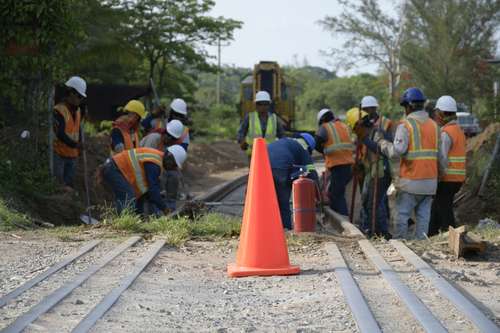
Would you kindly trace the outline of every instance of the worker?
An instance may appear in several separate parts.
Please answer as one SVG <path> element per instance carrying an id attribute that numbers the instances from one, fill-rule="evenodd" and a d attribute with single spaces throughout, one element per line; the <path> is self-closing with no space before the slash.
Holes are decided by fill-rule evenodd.
<path id="1" fill-rule="evenodd" d="M 282 138 L 269 144 L 268 149 L 271 167 L 283 225 L 285 229 L 291 230 L 292 228 L 290 205 L 290 199 L 292 187 L 293 174 L 298 178 L 300 167 L 303 171 L 308 173 L 308 177 L 318 182 L 318 176 L 315 170 L 311 155 L 315 147 L 315 141 L 313 136 L 307 133 L 301 133 L 297 138 Z"/>
<path id="2" fill-rule="evenodd" d="M 139 147 L 139 127 L 140 121 L 146 114 L 144 104 L 137 100 L 131 100 L 123 107 L 122 111 L 126 114 L 121 116 L 113 122 L 111 134 L 111 147 L 112 155 L 119 153 L 125 150 L 133 149 Z"/>
<path id="3" fill-rule="evenodd" d="M 386 139 L 379 136 L 376 141 L 369 138 L 367 128 L 360 123 L 355 128 L 356 133 L 372 151 L 377 150 L 387 158 L 401 157 L 399 172 L 399 180 L 396 185 L 397 191 L 396 198 L 397 218 L 395 238 L 412 238 L 408 233 L 408 222 L 414 210 L 417 221 L 415 235 L 416 239 L 424 239 L 428 234 L 432 196 L 436 193 L 438 173 L 439 128 L 424 109 L 426 98 L 423 92 L 417 88 L 408 88 L 401 97 L 400 105 L 405 109 L 406 119 L 397 127 L 393 143 Z"/>
<path id="4" fill-rule="evenodd" d="M 459 191 L 465 180 L 466 174 L 466 138 L 461 128 L 457 122 L 457 102 L 450 96 L 442 96 L 437 100 L 435 108 L 435 113 L 438 124 L 442 126 L 440 138 L 439 180 L 435 197 L 432 204 L 429 231 L 429 236 L 435 235 L 442 231 L 448 231 L 449 226 L 456 227 L 453 208 L 453 202 L 455 194 Z"/>
<path id="5" fill-rule="evenodd" d="M 142 147 L 153 148 L 164 152 L 164 149 L 174 145 L 178 145 L 182 144 L 182 135 L 184 132 L 184 125 L 178 120 L 174 119 L 165 126 L 158 129 L 154 130 L 141 140 L 140 145 Z M 166 202 L 169 209 L 175 210 L 176 206 L 176 202 L 179 192 L 179 185 L 181 182 L 182 176 L 178 169 L 171 170 L 166 170 L 161 177 L 161 187 L 165 190 L 166 196 Z"/>
<path id="6" fill-rule="evenodd" d="M 275 114 L 271 112 L 271 97 L 267 91 L 260 91 L 256 93 L 255 99 L 256 111 L 246 114 L 239 128 L 237 139 L 242 150 L 246 151 L 248 156 L 251 158 L 253 141 L 256 138 L 264 138 L 268 144 L 284 136 L 284 132 L 283 128 Z"/>
<path id="7" fill-rule="evenodd" d="M 160 127 L 152 131 L 147 135 L 140 141 L 140 147 L 144 147 L 157 149 L 163 151 L 165 148 L 175 144 L 182 144 L 182 136 L 184 132 L 184 126 L 181 121 L 175 119 L 171 121 L 167 124 Z"/>
<path id="8" fill-rule="evenodd" d="M 364 176 L 363 186 L 361 188 L 362 207 L 361 222 L 362 231 L 369 236 L 376 235 L 389 239 L 392 237 L 388 229 L 389 215 L 387 195 L 387 190 L 391 182 L 391 173 L 389 159 L 385 156 L 378 154 L 378 151 L 372 151 L 365 146 L 363 146 L 361 163 L 363 164 Z M 387 118 L 379 113 L 379 105 L 377 99 L 372 96 L 366 96 L 362 98 L 360 106 L 362 111 L 366 112 L 367 118 L 365 122 L 370 129 L 367 136 L 374 141 L 376 135 L 381 135 L 391 142 L 393 141 L 391 131 L 392 122 Z M 375 197 L 376 199 L 375 226 L 375 230 L 372 230 L 372 211 Z M 375 190 L 375 183 L 378 185 Z"/>
<path id="9" fill-rule="evenodd" d="M 183 124 L 184 128 L 183 133 L 179 139 L 181 145 L 187 152 L 190 141 L 189 129 L 187 126 L 189 121 L 188 117 L 187 108 L 187 104 L 183 99 L 177 98 L 171 102 L 169 116 L 167 120 L 170 122 L 174 120 L 179 120 Z"/>
<path id="10" fill-rule="evenodd" d="M 114 192 L 117 211 L 120 213 L 125 209 L 129 209 L 138 214 L 143 214 L 143 205 L 146 200 L 152 203 L 165 214 L 172 212 L 163 200 L 161 196 L 160 176 L 163 170 L 173 170 L 180 169 L 186 158 L 186 152 L 180 145 L 169 146 L 165 152 L 150 148 L 141 148 L 126 150 L 115 155 L 106 162 L 102 169 L 104 182 L 110 186 Z"/>
<path id="11" fill-rule="evenodd" d="M 351 139 L 351 131 L 345 124 L 338 119 L 330 109 L 321 109 L 317 115 L 318 129 L 316 136 L 316 149 L 325 156 L 325 166 L 330 172 L 329 200 L 330 206 L 333 210 L 343 215 L 348 215 L 348 210 L 345 195 L 346 186 L 352 180 L 352 169 L 354 162 L 353 156 L 354 146 Z"/>
<path id="12" fill-rule="evenodd" d="M 161 105 L 154 107 L 152 111 L 147 113 L 147 114 L 141 122 L 141 126 L 143 127 L 145 134 L 149 134 L 152 131 L 156 129 L 165 129 L 167 123 L 166 110 L 164 105 Z"/>
<path id="13" fill-rule="evenodd" d="M 53 143 L 54 154 L 53 158 L 54 174 L 58 182 L 64 186 L 64 190 L 68 191 L 72 191 L 74 186 L 74 180 L 77 158 L 79 155 L 80 150 L 84 148 L 81 142 L 81 113 L 80 106 L 82 102 L 86 97 L 86 82 L 80 77 L 74 76 L 65 81 L 65 89 L 63 101 L 54 106 L 54 114 L 53 112 L 55 141 Z"/>

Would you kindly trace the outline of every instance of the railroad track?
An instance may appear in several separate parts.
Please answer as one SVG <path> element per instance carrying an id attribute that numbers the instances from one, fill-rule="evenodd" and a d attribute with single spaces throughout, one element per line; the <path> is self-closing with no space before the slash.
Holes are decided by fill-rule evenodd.
<path id="1" fill-rule="evenodd" d="M 50 317 L 55 314 L 48 311 L 64 311 L 64 306 L 59 305 L 78 288 L 80 296 L 85 297 L 86 293 L 95 293 L 91 284 L 85 285 L 90 279 L 99 279 L 114 287 L 110 291 L 98 290 L 105 296 L 95 295 L 100 300 L 89 311 L 87 315 L 73 328 L 71 332 L 88 332 L 105 314 L 119 298 L 122 293 L 130 286 L 146 267 L 157 255 L 165 244 L 165 240 L 158 240 L 151 244 L 146 244 L 141 237 L 135 236 L 126 240 L 108 251 L 95 262 L 82 271 L 66 280 L 59 288 L 50 292 L 31 308 L 5 327 L 0 332 L 5 333 L 21 332 L 28 328 L 39 327 L 34 323 L 43 316 L 47 316 L 44 321 L 50 325 Z M 36 293 L 39 285 L 46 280 L 53 278 L 62 270 L 66 268 L 82 257 L 89 254 L 101 244 L 102 240 L 95 240 L 87 243 L 75 253 L 68 256 L 45 271 L 0 298 L 0 308 L 14 306 L 16 305 L 16 299 L 21 298 L 24 293 Z M 132 265 L 126 262 L 132 260 L 130 256 L 125 259 L 119 260 L 127 252 L 136 252 Z M 57 332 L 61 327 L 55 327 L 47 331 Z M 120 275 L 118 277 L 109 279 L 110 274 Z M 101 285 L 101 289 L 107 287 Z M 113 262 L 115 266 L 110 266 Z"/>
<path id="2" fill-rule="evenodd" d="M 452 282 L 448 281 L 402 242 L 395 240 L 385 243 L 372 244 L 362 233 L 344 217 L 327 208 L 326 218 L 347 240 L 336 243 L 330 242 L 325 245 L 334 271 L 359 330 L 363 332 L 399 331 L 454 332 L 500 332 L 500 328 L 480 308 L 477 301 L 470 295 L 464 295 Z M 246 186 L 242 178 L 232 184 L 228 183 L 217 197 L 220 202 L 213 202 L 212 206 L 219 212 L 241 215 L 242 206 L 238 204 L 243 202 Z M 408 322 L 401 322 L 400 318 L 407 318 Z M 381 303 L 380 298 L 391 301 Z M 209 200 L 215 200 L 210 196 Z"/>
<path id="3" fill-rule="evenodd" d="M 324 245 L 329 261 L 329 269 L 333 272 L 359 332 L 448 332 L 500 332 L 499 328 L 493 320 L 494 316 L 478 304 L 470 295 L 466 295 L 443 277 L 401 242 L 370 242 L 352 225 L 345 218 L 326 208 L 326 218 L 337 231 L 334 241 L 327 241 Z M 66 307 L 78 301 L 78 297 L 88 297 L 84 311 L 80 311 L 77 321 L 65 323 L 65 331 L 78 332 L 90 332 L 96 324 L 119 299 L 123 292 L 129 288 L 151 262 L 157 257 L 165 243 L 161 240 L 152 243 L 144 241 L 141 237 L 131 237 L 115 247 L 111 247 L 93 263 L 73 276 L 64 280 L 60 287 L 49 292 L 31 306 L 21 315 L 8 323 L 0 332 L 18 332 L 34 330 L 41 327 L 48 331 L 63 331 L 53 325 L 57 314 L 65 311 Z M 99 239 L 87 243 L 77 251 L 32 279 L 0 298 L 0 308 L 15 307 L 17 301 L 26 293 L 33 293 L 45 281 L 53 278 L 66 268 L 103 245 Z M 246 177 L 242 177 L 212 189 L 203 196 L 196 198 L 198 202 L 211 203 L 207 206 L 223 213 L 238 214 L 234 209 L 241 210 L 245 189 Z M 98 291 L 92 290 L 92 280 L 100 280 Z M 338 232 L 342 233 L 342 237 L 338 238 Z"/>

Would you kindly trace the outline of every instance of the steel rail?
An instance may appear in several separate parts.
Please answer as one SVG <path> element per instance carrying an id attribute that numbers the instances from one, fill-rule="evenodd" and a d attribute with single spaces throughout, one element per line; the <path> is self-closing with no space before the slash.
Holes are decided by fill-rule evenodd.
<path id="1" fill-rule="evenodd" d="M 117 301 L 123 292 L 130 287 L 130 286 L 143 271 L 146 267 L 157 255 L 165 244 L 165 240 L 159 240 L 154 243 L 149 251 L 136 263 L 134 271 L 129 275 L 122 279 L 119 285 L 106 295 L 92 310 L 72 331 L 74 333 L 80 333 L 89 332 L 99 319 L 103 317 L 106 313 Z"/>
<path id="2" fill-rule="evenodd" d="M 427 332 L 435 333 L 438 332 L 448 332 L 441 323 L 424 304 L 409 288 L 399 277 L 397 273 L 392 268 L 383 258 L 371 243 L 367 240 L 359 240 L 358 243 L 365 254 L 379 271 L 391 287 L 397 294 L 418 321 Z"/>
<path id="3" fill-rule="evenodd" d="M 405 260 L 410 263 L 438 289 L 441 294 L 454 304 L 456 308 L 460 310 L 464 316 L 468 318 L 481 332 L 489 333 L 500 332 L 500 328 L 492 321 L 467 298 L 454 287 L 428 264 L 400 241 L 391 240 L 391 243 Z"/>
<path id="4" fill-rule="evenodd" d="M 333 266 L 335 275 L 340 284 L 342 291 L 351 310 L 359 330 L 363 333 L 373 333 L 382 332 L 359 288 L 352 276 L 343 257 L 338 248 L 335 244 L 330 243 L 325 246 Z"/>
<path id="5" fill-rule="evenodd" d="M 75 279 L 62 286 L 41 300 L 38 304 L 34 306 L 27 312 L 16 319 L 12 324 L 0 331 L 2 333 L 16 333 L 21 332 L 30 324 L 37 319 L 37 318 L 51 309 L 94 274 L 130 247 L 139 241 L 142 238 L 135 236 L 122 243 L 110 252 L 97 263 L 93 265 L 83 272 L 78 275 Z"/>
<path id="6" fill-rule="evenodd" d="M 12 300 L 26 291 L 30 289 L 47 278 L 73 262 L 82 256 L 96 247 L 102 240 L 95 240 L 90 242 L 84 246 L 80 248 L 78 252 L 68 256 L 62 261 L 53 265 L 46 271 L 41 273 L 35 277 L 29 280 L 20 286 L 9 293 L 0 298 L 0 309 Z"/>

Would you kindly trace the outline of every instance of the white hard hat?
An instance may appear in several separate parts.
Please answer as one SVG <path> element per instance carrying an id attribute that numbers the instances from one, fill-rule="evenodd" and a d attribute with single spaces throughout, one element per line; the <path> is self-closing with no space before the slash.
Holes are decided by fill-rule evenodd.
<path id="1" fill-rule="evenodd" d="M 361 106 L 362 110 L 364 108 L 377 107 L 378 109 L 379 105 L 378 102 L 376 98 L 372 96 L 366 96 L 364 97 L 363 97 L 361 102 Z"/>
<path id="2" fill-rule="evenodd" d="M 86 97 L 87 97 L 86 93 L 87 85 L 85 81 L 81 77 L 77 76 L 73 76 L 68 79 L 65 84 L 68 87 L 75 89 L 81 96 Z"/>
<path id="3" fill-rule="evenodd" d="M 167 148 L 168 151 L 173 154 L 175 160 L 178 167 L 178 168 L 182 168 L 182 166 L 185 161 L 187 157 L 187 155 L 186 151 L 182 146 L 178 145 L 174 145 Z"/>
<path id="4" fill-rule="evenodd" d="M 320 110 L 317 115 L 317 120 L 318 124 L 320 120 L 325 114 L 329 113 L 333 113 L 332 114 L 334 113 L 329 109 L 325 108 L 321 110 Z"/>
<path id="5" fill-rule="evenodd" d="M 184 130 L 184 126 L 181 121 L 175 119 L 167 123 L 166 130 L 168 134 L 177 139 L 182 135 Z"/>
<path id="6" fill-rule="evenodd" d="M 445 112 L 457 112 L 457 104 L 454 98 L 450 96 L 443 96 L 438 99 L 436 103 L 435 108 Z"/>
<path id="7" fill-rule="evenodd" d="M 187 115 L 187 106 L 186 102 L 183 99 L 177 98 L 173 100 L 170 105 L 170 108 L 176 112 L 183 115 Z"/>
<path id="8" fill-rule="evenodd" d="M 267 102 L 271 103 L 271 98 L 268 92 L 266 91 L 260 91 L 256 93 L 255 100 L 256 104 L 258 102 Z"/>

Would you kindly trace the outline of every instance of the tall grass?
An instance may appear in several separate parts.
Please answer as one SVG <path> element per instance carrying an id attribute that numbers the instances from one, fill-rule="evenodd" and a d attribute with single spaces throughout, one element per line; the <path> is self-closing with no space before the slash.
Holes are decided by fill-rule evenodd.
<path id="1" fill-rule="evenodd" d="M 199 238 L 208 239 L 225 238 L 239 235 L 240 227 L 240 219 L 219 214 L 209 214 L 197 217 L 193 220 L 183 217 L 176 218 L 158 217 L 154 217 L 144 220 L 139 216 L 129 211 L 125 211 L 118 215 L 110 213 L 104 218 L 103 223 L 112 229 L 129 233 L 141 233 L 158 235 L 165 238 L 168 244 L 175 246 L 179 246 L 185 243 L 187 240 Z"/>

